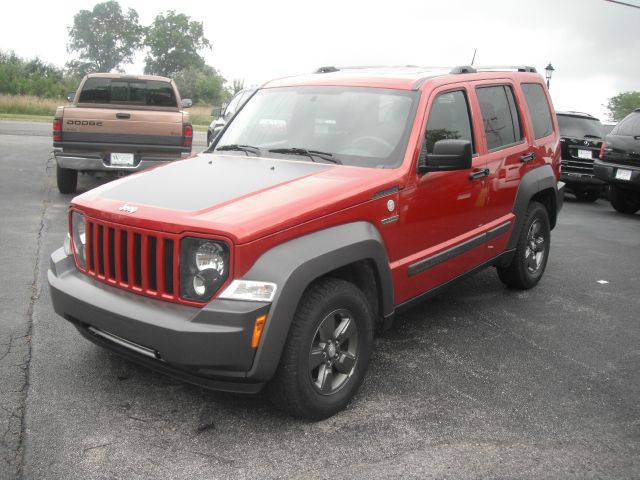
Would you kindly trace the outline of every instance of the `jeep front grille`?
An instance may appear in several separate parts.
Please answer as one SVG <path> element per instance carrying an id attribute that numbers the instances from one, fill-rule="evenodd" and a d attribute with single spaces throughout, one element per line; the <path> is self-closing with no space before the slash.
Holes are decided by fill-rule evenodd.
<path id="1" fill-rule="evenodd" d="M 177 240 L 172 236 L 107 222 L 86 218 L 86 273 L 100 281 L 139 293 L 158 298 L 177 301 L 179 292 L 178 286 L 178 257 Z"/>

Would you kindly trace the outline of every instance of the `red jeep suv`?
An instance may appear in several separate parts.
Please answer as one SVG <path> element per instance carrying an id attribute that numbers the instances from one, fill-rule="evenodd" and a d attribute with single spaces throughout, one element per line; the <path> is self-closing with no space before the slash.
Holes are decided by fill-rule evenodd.
<path id="1" fill-rule="evenodd" d="M 323 419 L 344 408 L 364 380 L 372 350 L 374 329 L 390 325 L 393 314 L 477 269 L 493 266 L 508 288 L 529 289 L 540 281 L 549 257 L 550 236 L 562 204 L 564 186 L 560 179 L 560 151 L 557 121 L 543 79 L 530 67 L 476 69 L 382 68 L 342 69 L 327 66 L 310 75 L 274 80 L 260 87 L 204 153 L 98 187 L 73 199 L 69 208 L 69 236 L 63 248 L 53 252 L 48 276 L 55 311 L 73 324 L 88 339 L 157 370 L 207 388 L 238 392 L 257 392 L 266 386 L 274 404 L 297 417 Z"/>

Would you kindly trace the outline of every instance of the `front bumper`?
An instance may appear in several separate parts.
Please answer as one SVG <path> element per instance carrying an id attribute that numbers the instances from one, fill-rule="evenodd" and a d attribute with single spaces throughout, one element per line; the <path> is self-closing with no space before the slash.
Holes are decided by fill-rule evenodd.
<path id="1" fill-rule="evenodd" d="M 597 159 L 594 163 L 594 172 L 598 178 L 608 183 L 634 190 L 640 190 L 640 167 L 625 165 L 607 163 Z M 626 180 L 616 179 L 615 175 L 618 169 L 631 170 L 631 176 L 630 180 Z"/>
<path id="2" fill-rule="evenodd" d="M 215 300 L 202 308 L 191 307 L 148 298 L 100 283 L 76 270 L 72 256 L 65 255 L 62 248 L 52 254 L 48 276 L 54 310 L 70 322 L 89 340 L 163 373 L 206 388 L 233 392 L 256 393 L 265 383 L 253 381 L 247 375 L 253 364 L 255 351 L 251 346 L 254 322 L 257 317 L 268 312 L 270 304 L 262 302 Z"/>
<path id="3" fill-rule="evenodd" d="M 106 172 L 127 171 L 140 171 L 150 168 L 185 157 L 189 154 L 182 154 L 178 153 L 170 155 L 160 154 L 135 154 L 133 166 L 112 166 L 109 162 L 110 155 L 100 152 L 77 152 L 70 153 L 55 150 L 54 154 L 57 164 L 60 168 L 82 171 L 102 171 Z"/>

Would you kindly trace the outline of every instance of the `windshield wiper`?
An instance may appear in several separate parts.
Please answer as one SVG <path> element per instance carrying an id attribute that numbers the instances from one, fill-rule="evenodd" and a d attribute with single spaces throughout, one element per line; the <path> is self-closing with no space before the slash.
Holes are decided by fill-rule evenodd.
<path id="1" fill-rule="evenodd" d="M 259 156 L 261 152 L 260 148 L 254 146 L 242 144 L 228 144 L 220 146 L 215 149 L 217 151 L 243 151 L 248 155 L 249 152 L 253 153 Z"/>
<path id="2" fill-rule="evenodd" d="M 308 156 L 311 160 L 315 162 L 314 157 L 337 164 L 342 164 L 341 161 L 333 157 L 333 154 L 326 152 L 319 151 L 315 150 L 309 150 L 302 148 L 292 148 L 283 148 L 271 149 L 267 151 L 274 153 L 288 154 Z"/>

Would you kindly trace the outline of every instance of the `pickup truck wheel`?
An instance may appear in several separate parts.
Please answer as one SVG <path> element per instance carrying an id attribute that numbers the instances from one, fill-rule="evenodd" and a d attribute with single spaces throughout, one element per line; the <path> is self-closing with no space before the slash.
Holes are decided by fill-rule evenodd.
<path id="1" fill-rule="evenodd" d="M 78 174 L 77 170 L 67 169 L 56 166 L 56 172 L 57 184 L 59 192 L 63 194 L 68 194 L 75 193 L 77 188 L 77 178 Z"/>
<path id="2" fill-rule="evenodd" d="M 627 214 L 633 214 L 639 210 L 640 210 L 640 193 L 629 192 L 621 189 L 613 185 L 610 186 L 609 199 L 611 204 L 616 211 Z"/>
<path id="3" fill-rule="evenodd" d="M 373 317 L 364 293 L 351 283 L 340 279 L 326 278 L 313 283 L 304 294 L 294 318 L 283 352 L 278 370 L 269 387 L 271 399 L 275 406 L 296 417 L 312 420 L 319 420 L 329 417 L 344 408 L 355 394 L 363 380 L 368 367 L 373 341 Z"/>
<path id="4" fill-rule="evenodd" d="M 505 267 L 498 267 L 497 269 L 500 280 L 510 288 L 523 290 L 534 287 L 540 280 L 545 270 L 550 248 L 550 225 L 547 211 L 543 205 L 535 201 L 530 203 L 525 216 L 525 220 L 517 242 L 515 254 L 510 264 Z"/>

